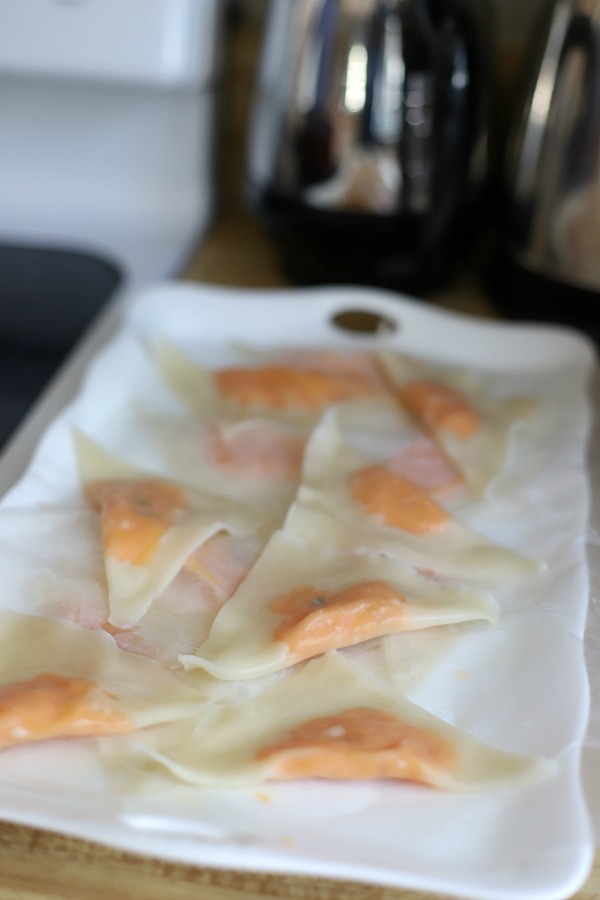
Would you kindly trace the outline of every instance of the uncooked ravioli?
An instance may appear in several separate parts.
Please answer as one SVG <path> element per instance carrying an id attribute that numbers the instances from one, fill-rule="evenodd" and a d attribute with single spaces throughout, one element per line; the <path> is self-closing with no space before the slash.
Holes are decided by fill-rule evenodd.
<path id="1" fill-rule="evenodd" d="M 186 669 L 202 668 L 214 676 L 228 680 L 253 678 L 277 671 L 310 657 L 390 633 L 477 620 L 494 622 L 498 616 L 495 602 L 487 593 L 445 584 L 420 576 L 396 560 L 363 556 L 359 557 L 333 555 L 323 548 L 281 530 L 274 534 L 250 572 L 213 621 L 208 637 L 193 655 L 182 655 L 180 659 Z"/>
<path id="2" fill-rule="evenodd" d="M 347 780 L 389 778 L 421 783 L 449 791 L 464 791 L 513 787 L 540 780 L 554 773 L 554 765 L 544 760 L 509 754 L 485 745 L 406 700 L 390 696 L 360 676 L 339 654 L 332 651 L 270 684 L 254 697 L 234 703 L 204 707 L 196 719 L 155 729 L 132 742 L 127 738 L 118 740 L 129 763 L 136 750 L 142 770 L 145 757 L 166 767 L 175 777 L 189 783 L 221 787 L 236 787 L 268 781 L 318 777 Z M 119 755 L 113 759 L 113 765 L 119 765 Z"/>
<path id="3" fill-rule="evenodd" d="M 386 554 L 421 569 L 445 576 L 477 580 L 494 585 L 535 573 L 542 568 L 540 564 L 494 542 L 456 521 L 438 500 L 386 465 L 373 464 L 349 446 L 340 429 L 337 410 L 329 410 L 314 431 L 306 450 L 302 481 L 296 500 L 289 510 L 283 527 L 317 543 L 325 540 L 332 549 Z"/>
<path id="4" fill-rule="evenodd" d="M 299 362 L 283 354 L 279 362 L 269 362 L 263 365 L 242 365 L 212 370 L 192 361 L 175 346 L 165 341 L 154 344 L 153 352 L 165 380 L 188 407 L 204 417 L 224 415 L 250 416 L 267 415 L 311 425 L 327 407 L 364 397 L 378 397 L 388 392 L 384 381 L 374 379 L 371 373 L 343 366 L 336 370 L 331 362 L 325 371 L 322 364 L 312 368 L 305 362 Z"/>
<path id="5" fill-rule="evenodd" d="M 390 387 L 389 379 L 377 353 L 366 350 L 359 351 L 344 347 L 310 347 L 290 346 L 283 349 L 270 350 L 237 343 L 234 346 L 240 365 L 254 368 L 285 364 L 289 367 L 301 371 L 308 371 L 334 378 L 342 378 L 348 382 L 352 382 L 365 388 L 369 388 L 373 394 L 386 393 Z"/>
<path id="6" fill-rule="evenodd" d="M 5 610 L 0 613 L 0 747 L 57 737 L 113 734 L 157 724 L 196 714 L 205 697 L 172 675 L 155 661 L 121 651 L 106 633 L 87 630 L 64 620 L 35 616 Z"/>
<path id="7" fill-rule="evenodd" d="M 196 491 L 155 476 L 146 474 L 108 453 L 79 433 L 76 437 L 76 448 L 83 490 L 89 502 L 100 514 L 110 608 L 109 622 L 116 627 L 129 627 L 144 615 L 155 598 L 174 578 L 197 548 L 221 531 L 237 536 L 265 531 L 265 537 L 272 529 L 271 511 L 242 505 L 225 497 Z"/>
<path id="8" fill-rule="evenodd" d="M 516 424 L 530 415 L 536 404 L 529 398 L 517 397 L 498 399 L 491 393 L 492 378 L 433 366 L 400 354 L 386 351 L 379 356 L 395 388 L 398 401 L 415 419 L 427 434 L 433 437 L 464 474 L 469 485 L 478 495 L 485 494 L 502 474 L 508 460 L 511 434 Z"/>

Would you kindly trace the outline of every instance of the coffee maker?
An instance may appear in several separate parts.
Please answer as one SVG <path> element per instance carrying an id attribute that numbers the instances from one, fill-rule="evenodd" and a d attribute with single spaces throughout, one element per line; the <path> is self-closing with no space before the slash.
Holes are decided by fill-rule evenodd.
<path id="1" fill-rule="evenodd" d="M 548 0 L 541 14 L 522 80 L 522 98 L 515 111 L 505 154 L 500 234 L 497 258 L 491 272 L 490 286 L 500 310 L 514 318 L 550 320 L 579 327 L 600 342 L 600 0 Z"/>
<path id="2" fill-rule="evenodd" d="M 472 0 L 273 0 L 269 9 L 250 131 L 247 171 L 248 202 L 271 231 L 292 277 L 300 283 L 329 281 L 371 284 L 418 293 L 444 280 L 469 243 L 477 211 L 482 207 L 488 174 L 490 70 L 489 27 L 486 5 Z"/>

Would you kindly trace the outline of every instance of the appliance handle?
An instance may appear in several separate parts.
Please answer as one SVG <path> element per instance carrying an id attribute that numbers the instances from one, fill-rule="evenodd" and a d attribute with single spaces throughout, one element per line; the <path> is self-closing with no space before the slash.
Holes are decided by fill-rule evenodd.
<path id="1" fill-rule="evenodd" d="M 539 66 L 534 68 L 535 78 L 529 89 L 528 96 L 524 106 L 524 115 L 512 141 L 512 151 L 507 154 L 508 170 L 515 173 L 513 187 L 516 203 L 527 203 L 536 180 L 536 175 L 542 151 L 545 127 L 549 115 L 553 92 L 551 87 L 556 84 L 562 53 L 572 16 L 573 0 L 559 0 L 555 3 L 548 25 L 540 31 L 545 37 L 545 47 Z"/>
<path id="2" fill-rule="evenodd" d="M 600 26 L 589 16 L 575 14 L 569 24 L 557 70 L 557 79 L 560 79 L 560 71 L 573 51 L 579 49 L 583 51 L 585 62 L 585 88 L 582 107 L 567 150 L 565 172 L 572 174 L 573 181 L 567 188 L 574 189 L 596 179 L 598 175 L 598 162 L 600 152 Z"/>

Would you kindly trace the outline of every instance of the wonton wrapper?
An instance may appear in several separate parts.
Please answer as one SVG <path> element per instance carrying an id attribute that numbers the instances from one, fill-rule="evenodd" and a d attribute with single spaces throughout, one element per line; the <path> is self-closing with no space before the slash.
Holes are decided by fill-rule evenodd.
<path id="1" fill-rule="evenodd" d="M 262 550 L 265 541 L 255 535 L 236 538 L 223 532 L 208 541 L 187 560 L 185 567 L 154 601 L 142 619 L 131 627 L 120 629 L 101 624 L 111 634 L 121 649 L 153 657 L 170 669 L 180 669 L 179 656 L 185 653 L 194 653 L 199 644 L 206 639 L 215 616 L 224 603 L 243 579 Z"/>
<path id="2" fill-rule="evenodd" d="M 487 593 L 442 584 L 420 576 L 395 560 L 369 557 L 334 556 L 284 531 L 278 531 L 272 536 L 263 553 L 246 578 L 216 616 L 208 636 L 194 655 L 181 655 L 180 659 L 186 669 L 201 667 L 214 676 L 228 680 L 253 678 L 277 671 L 309 657 L 385 634 L 476 620 L 497 621 L 497 606 Z M 360 591 L 351 590 L 358 585 L 362 586 Z"/>
<path id="3" fill-rule="evenodd" d="M 191 487 L 232 498 L 242 503 L 259 503 L 261 508 L 268 506 L 282 519 L 295 494 L 300 477 L 306 432 L 292 423 L 282 422 L 267 418 L 200 420 L 189 415 L 156 415 L 146 409 L 133 409 L 127 426 L 135 428 L 136 440 L 144 440 L 146 444 L 156 448 L 161 467 L 178 473 L 178 479 Z"/>
<path id="4" fill-rule="evenodd" d="M 0 746 L 5 746 L 11 737 L 17 743 L 70 734 L 110 733 L 111 718 L 119 731 L 140 728 L 194 715 L 205 700 L 204 696 L 172 675 L 157 662 L 119 649 L 110 636 L 100 631 L 90 631 L 65 620 L 29 615 L 5 610 L 0 613 Z M 77 708 L 84 719 L 79 722 L 72 716 L 78 712 L 68 702 L 63 707 L 57 702 L 56 721 L 49 720 L 45 709 L 40 719 L 40 705 L 22 698 L 24 717 L 19 709 L 16 719 L 10 704 L 10 688 L 18 683 L 24 688 L 31 679 L 34 689 L 44 692 L 47 686 L 40 679 L 47 675 L 66 681 L 81 680 L 91 682 L 88 712 L 106 719 L 107 731 L 88 729 L 85 706 Z M 57 687 L 51 683 L 50 690 Z"/>
<path id="5" fill-rule="evenodd" d="M 401 408 L 395 399 L 391 397 L 365 401 L 355 401 L 336 408 L 336 421 L 345 442 L 361 456 L 373 463 L 379 463 L 389 470 L 403 476 L 422 489 L 436 495 L 446 496 L 465 486 L 465 479 L 462 473 L 435 441 L 431 440 Z"/>
<path id="6" fill-rule="evenodd" d="M 302 485 L 284 523 L 285 528 L 317 543 L 325 542 L 336 551 L 380 553 L 391 556 L 409 565 L 445 576 L 479 580 L 487 584 L 496 585 L 540 571 L 543 567 L 539 562 L 522 556 L 494 542 L 452 519 L 448 513 L 434 501 L 425 499 L 432 506 L 434 518 L 432 531 L 419 533 L 386 524 L 378 515 L 368 514 L 363 505 L 352 496 L 348 478 L 369 466 L 369 461 L 351 448 L 343 438 L 335 410 L 330 410 L 313 433 L 306 450 Z"/>
<path id="7" fill-rule="evenodd" d="M 192 361 L 181 350 L 163 339 L 153 344 L 153 352 L 163 376 L 172 389 L 188 407 L 203 417 L 251 417 L 262 416 L 288 420 L 309 427 L 316 422 L 324 410 L 330 406 L 367 397 L 377 397 L 389 392 L 383 381 L 377 382 L 368 374 L 329 371 L 300 364 L 294 364 L 294 358 L 283 353 L 278 364 L 239 366 L 213 370 Z"/>
<path id="8" fill-rule="evenodd" d="M 465 411 L 472 411 L 474 422 L 460 423 L 456 434 L 452 429 L 424 419 L 407 405 L 407 410 L 415 415 L 416 420 L 438 443 L 464 474 L 470 487 L 479 495 L 486 494 L 493 486 L 494 481 L 502 474 L 508 458 L 511 433 L 515 425 L 531 413 L 534 407 L 534 401 L 521 397 L 513 397 L 506 399 L 496 399 L 486 389 L 491 379 L 482 375 L 477 379 L 472 375 L 456 370 L 448 370 L 423 363 L 409 357 L 384 351 L 379 357 L 398 392 L 399 402 L 402 403 L 402 393 L 408 386 L 417 383 L 432 383 L 454 391 L 463 399 Z M 470 430 L 476 421 L 478 426 Z"/>
<path id="9" fill-rule="evenodd" d="M 107 547 L 105 530 L 105 565 L 109 591 L 110 623 L 121 628 L 130 626 L 142 618 L 155 598 L 170 584 L 195 550 L 219 532 L 241 535 L 264 531 L 265 540 L 274 527 L 272 512 L 237 504 L 227 498 L 190 489 L 156 476 L 148 475 L 108 453 L 88 438 L 76 434 L 76 448 L 82 486 L 87 496 L 104 484 L 109 484 L 112 492 L 127 491 L 137 485 L 150 485 L 150 489 L 171 492 L 182 499 L 183 506 L 173 516 L 174 521 L 166 525 L 152 511 L 147 515 L 131 510 L 132 522 L 120 517 L 116 522 L 118 537 L 129 538 L 127 529 L 138 517 L 150 530 L 155 524 L 158 537 L 150 533 L 149 542 L 150 550 L 140 561 L 132 560 L 127 546 L 118 556 L 113 546 Z M 131 527 L 131 539 L 135 541 L 138 536 Z"/>
<path id="10" fill-rule="evenodd" d="M 537 781 L 555 772 L 551 762 L 506 753 L 483 744 L 406 700 L 390 697 L 359 675 L 339 654 L 333 651 L 269 685 L 259 694 L 234 705 L 205 707 L 196 720 L 157 729 L 136 739 L 133 749 L 166 767 L 174 776 L 188 783 L 220 787 L 246 786 L 272 779 L 307 777 L 349 778 L 408 777 L 445 790 L 464 791 L 513 787 Z M 347 741 L 344 725 L 335 722 L 335 718 L 351 710 L 382 713 L 402 722 L 406 727 L 406 739 L 401 741 L 397 752 L 385 747 L 383 765 L 370 750 L 383 743 L 375 730 L 367 740 L 366 752 L 352 753 L 352 740 Z M 323 717 L 334 719 L 324 730 L 331 753 L 322 753 L 319 746 L 301 751 L 285 747 L 291 732 Z M 132 745 L 128 738 L 122 744 L 129 763 Z M 278 745 L 283 745 L 279 752 L 264 752 Z M 417 772 L 411 762 L 420 758 Z"/>

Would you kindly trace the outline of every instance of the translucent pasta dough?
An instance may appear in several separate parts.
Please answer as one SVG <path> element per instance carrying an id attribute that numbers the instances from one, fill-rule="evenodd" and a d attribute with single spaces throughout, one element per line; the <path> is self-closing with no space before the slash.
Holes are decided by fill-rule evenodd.
<path id="1" fill-rule="evenodd" d="M 336 653 L 329 653 L 267 687 L 254 698 L 225 707 L 206 709 L 203 717 L 154 732 L 136 743 L 137 752 L 163 765 L 179 779 L 195 784 L 232 787 L 290 778 L 320 777 L 348 780 L 382 777 L 413 781 L 445 790 L 464 791 L 513 787 L 538 781 L 554 772 L 552 764 L 491 749 L 405 700 L 393 699 L 359 675 Z"/>

